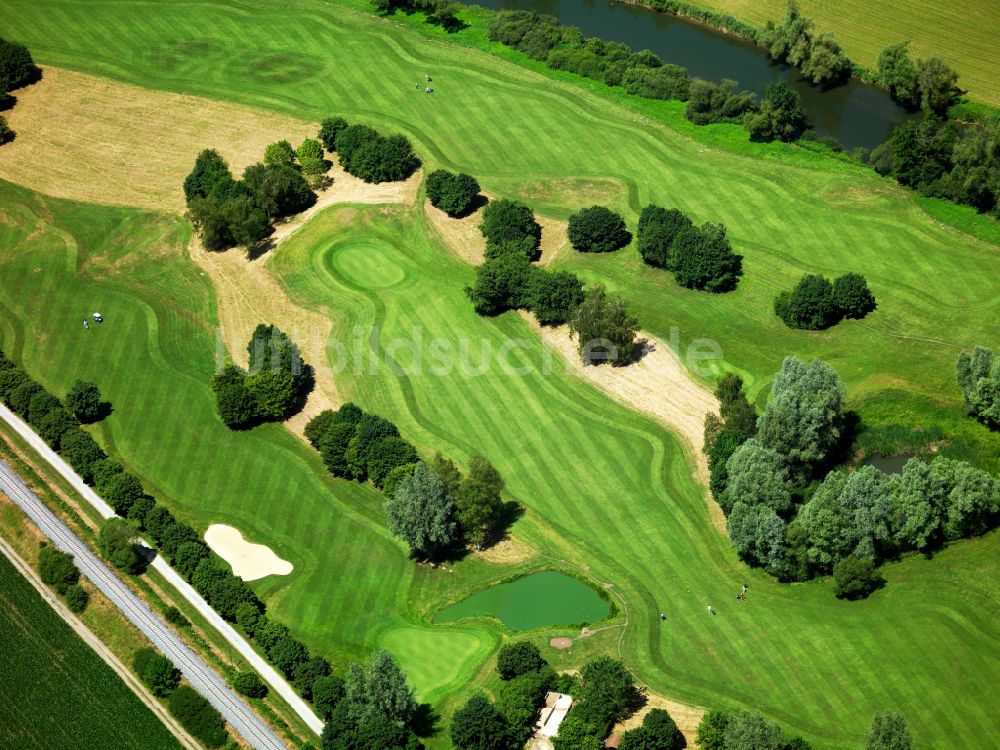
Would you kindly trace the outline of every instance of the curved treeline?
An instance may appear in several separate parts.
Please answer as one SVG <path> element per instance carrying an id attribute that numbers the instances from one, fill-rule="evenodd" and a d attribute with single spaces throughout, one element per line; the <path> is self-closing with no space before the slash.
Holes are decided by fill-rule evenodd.
<path id="1" fill-rule="evenodd" d="M 718 382 L 721 419 L 710 414 L 706 421 L 706 444 L 711 474 L 711 490 L 729 519 L 729 536 L 741 558 L 784 580 L 799 581 L 833 573 L 838 597 L 862 597 L 881 584 L 875 566 L 906 551 L 928 552 L 957 539 L 983 534 L 1000 522 L 1000 481 L 966 462 L 938 456 L 928 463 L 913 457 L 900 475 L 888 475 L 869 465 L 849 472 L 839 468 L 847 424 L 845 412 L 846 389 L 833 368 L 818 359 L 807 363 L 790 355 L 776 377 L 768 405 L 759 417 L 746 399 L 739 376 L 728 374 Z M 959 365 L 959 377 L 970 370 L 965 359 Z"/>
<path id="2" fill-rule="evenodd" d="M 10 109 L 16 103 L 16 98 L 10 92 L 40 80 L 42 74 L 41 69 L 36 66 L 29 51 L 25 45 L 0 37 L 0 110 Z M 16 134 L 8 125 L 6 119 L 0 114 L 0 146 L 13 140 Z"/>

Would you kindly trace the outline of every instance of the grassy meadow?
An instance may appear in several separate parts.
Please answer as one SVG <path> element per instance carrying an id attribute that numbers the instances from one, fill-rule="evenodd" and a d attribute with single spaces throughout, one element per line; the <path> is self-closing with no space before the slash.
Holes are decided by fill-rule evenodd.
<path id="1" fill-rule="evenodd" d="M 562 560 L 614 585 L 631 610 L 621 654 L 651 690 L 705 706 L 754 706 L 825 749 L 859 745 L 873 711 L 902 709 L 922 748 L 1000 745 L 993 688 L 1000 673 L 996 651 L 1000 533 L 955 545 L 930 560 L 913 556 L 885 567 L 888 588 L 863 603 L 840 603 L 827 580 L 786 587 L 739 563 L 726 540 L 711 526 L 705 500 L 676 437 L 564 372 L 518 315 L 479 319 L 461 291 L 473 271 L 446 250 L 420 208 L 342 206 L 318 214 L 265 261 L 295 303 L 328 316 L 349 365 L 335 377 L 339 393 L 398 423 L 407 440 L 460 461 L 479 451 L 497 466 L 526 510 L 513 533 L 537 552 L 500 564 L 472 556 L 446 572 L 415 566 L 385 526 L 377 491 L 328 477 L 315 453 L 279 425 L 231 434 L 216 418 L 208 381 L 217 361 L 216 300 L 210 283 L 185 251 L 191 228 L 175 214 L 58 201 L 0 182 L 0 340 L 44 384 L 61 395 L 77 377 L 95 380 L 116 408 L 98 434 L 179 515 L 202 528 L 213 522 L 230 523 L 295 564 L 294 574 L 254 584 L 278 618 L 337 665 L 385 644 L 409 670 L 422 698 L 447 717 L 469 685 L 489 684 L 488 658 L 502 634 L 491 623 L 427 626 L 435 610 L 516 571 Z M 555 219 L 596 201 L 622 210 L 633 227 L 642 204 L 678 205 L 699 221 L 724 221 L 747 270 L 737 293 L 715 297 L 679 289 L 667 274 L 642 266 L 633 247 L 603 258 L 561 253 L 555 263 L 624 293 L 644 328 L 668 340 L 676 326 L 681 349 L 709 337 L 723 350 L 713 369 L 739 370 L 759 400 L 785 354 L 825 358 L 841 372 L 862 415 L 885 422 L 919 420 L 929 412 L 995 470 L 1000 438 L 966 420 L 952 372 L 959 348 L 1000 342 L 1000 278 L 988 273 L 998 248 L 932 221 L 910 194 L 860 168 L 785 145 L 746 147 L 737 128 L 713 127 L 695 135 L 674 102 L 630 110 L 589 89 L 340 5 L 306 1 L 279 6 L 258 0 L 170 3 L 74 2 L 10 0 L 0 10 L 5 35 L 29 43 L 37 60 L 148 87 L 225 99 L 311 120 L 335 113 L 407 134 L 428 167 L 445 166 L 473 173 L 490 193 L 521 196 Z M 865 272 L 880 304 L 873 316 L 823 333 L 789 332 L 770 312 L 773 296 L 806 272 Z M 522 343 L 507 358 L 528 373 L 430 371 L 433 340 L 460 352 L 464 340 L 473 366 L 485 344 L 498 353 L 511 339 Z M 610 635 L 551 658 L 568 667 L 591 650 L 616 651 Z M 413 350 L 389 346 L 420 331 L 424 367 L 411 369 Z M 109 323 L 84 332 L 79 319 L 97 308 Z M 413 82 L 426 72 L 434 75 L 435 96 L 415 92 Z M 356 326 L 381 333 L 353 348 Z M 751 583 L 750 601 L 734 606 L 741 582 Z M 481 40 L 475 27 L 456 36 Z M 121 137 L 143 137 L 140 125 Z"/>
<path id="2" fill-rule="evenodd" d="M 1000 105 L 1000 16 L 992 0 L 963 0 L 959 2 L 941 3 L 934 0 L 887 0 L 874 6 L 853 0 L 834 2 L 827 0 L 799 0 L 803 14 L 814 19 L 818 31 L 832 31 L 850 58 L 874 70 L 878 55 L 886 46 L 909 39 L 911 54 L 921 58 L 939 56 L 960 74 L 960 85 L 974 99 L 996 106 Z M 786 12 L 787 0 L 698 0 L 697 5 L 733 15 L 761 28 L 769 18 L 778 22 Z"/>
<path id="3" fill-rule="evenodd" d="M 105 750 L 112 747 L 124 750 L 175 750 L 181 746 L 164 726 L 114 672 L 52 609 L 4 556 L 0 554 L 0 640 L 3 644 L 4 664 L 0 677 L 0 745 L 21 750 Z"/>

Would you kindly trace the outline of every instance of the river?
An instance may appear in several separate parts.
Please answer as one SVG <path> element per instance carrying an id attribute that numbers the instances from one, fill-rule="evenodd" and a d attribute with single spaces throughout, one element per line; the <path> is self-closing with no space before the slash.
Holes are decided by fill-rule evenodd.
<path id="1" fill-rule="evenodd" d="M 718 82 L 725 78 L 737 80 L 742 88 L 761 94 L 768 83 L 784 79 L 798 91 L 811 125 L 819 135 L 833 137 L 847 148 L 862 146 L 870 149 L 885 141 L 895 126 L 915 115 L 898 106 L 885 91 L 853 79 L 843 85 L 825 91 L 804 81 L 794 67 L 773 63 L 762 48 L 704 25 L 675 16 L 609 0 L 468 0 L 483 7 L 493 9 L 526 9 L 555 15 L 563 24 L 579 27 L 585 36 L 627 43 L 634 51 L 649 49 L 667 62 L 685 67 L 691 76 Z"/>

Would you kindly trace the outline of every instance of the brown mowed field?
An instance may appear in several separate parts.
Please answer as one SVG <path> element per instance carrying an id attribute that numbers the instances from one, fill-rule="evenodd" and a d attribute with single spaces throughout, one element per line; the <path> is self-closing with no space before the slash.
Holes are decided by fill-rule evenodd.
<path id="1" fill-rule="evenodd" d="M 17 92 L 17 105 L 4 114 L 18 137 L 0 151 L 0 177 L 51 196 L 104 204 L 115 204 L 154 209 L 184 209 L 183 182 L 200 150 L 214 147 L 228 160 L 235 174 L 261 159 L 267 143 L 287 138 L 294 146 L 317 133 L 317 124 L 259 110 L 197 97 L 148 90 L 58 68 L 46 67 L 40 82 Z"/>

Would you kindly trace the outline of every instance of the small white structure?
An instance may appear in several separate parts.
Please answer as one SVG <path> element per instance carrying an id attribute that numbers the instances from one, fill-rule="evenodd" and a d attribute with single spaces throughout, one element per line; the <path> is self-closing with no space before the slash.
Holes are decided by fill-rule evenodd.
<path id="1" fill-rule="evenodd" d="M 536 736 L 550 738 L 557 735 L 559 726 L 573 705 L 573 700 L 571 696 L 554 692 L 548 692 L 546 696 L 546 702 L 540 713 L 539 719 L 536 723 Z"/>

